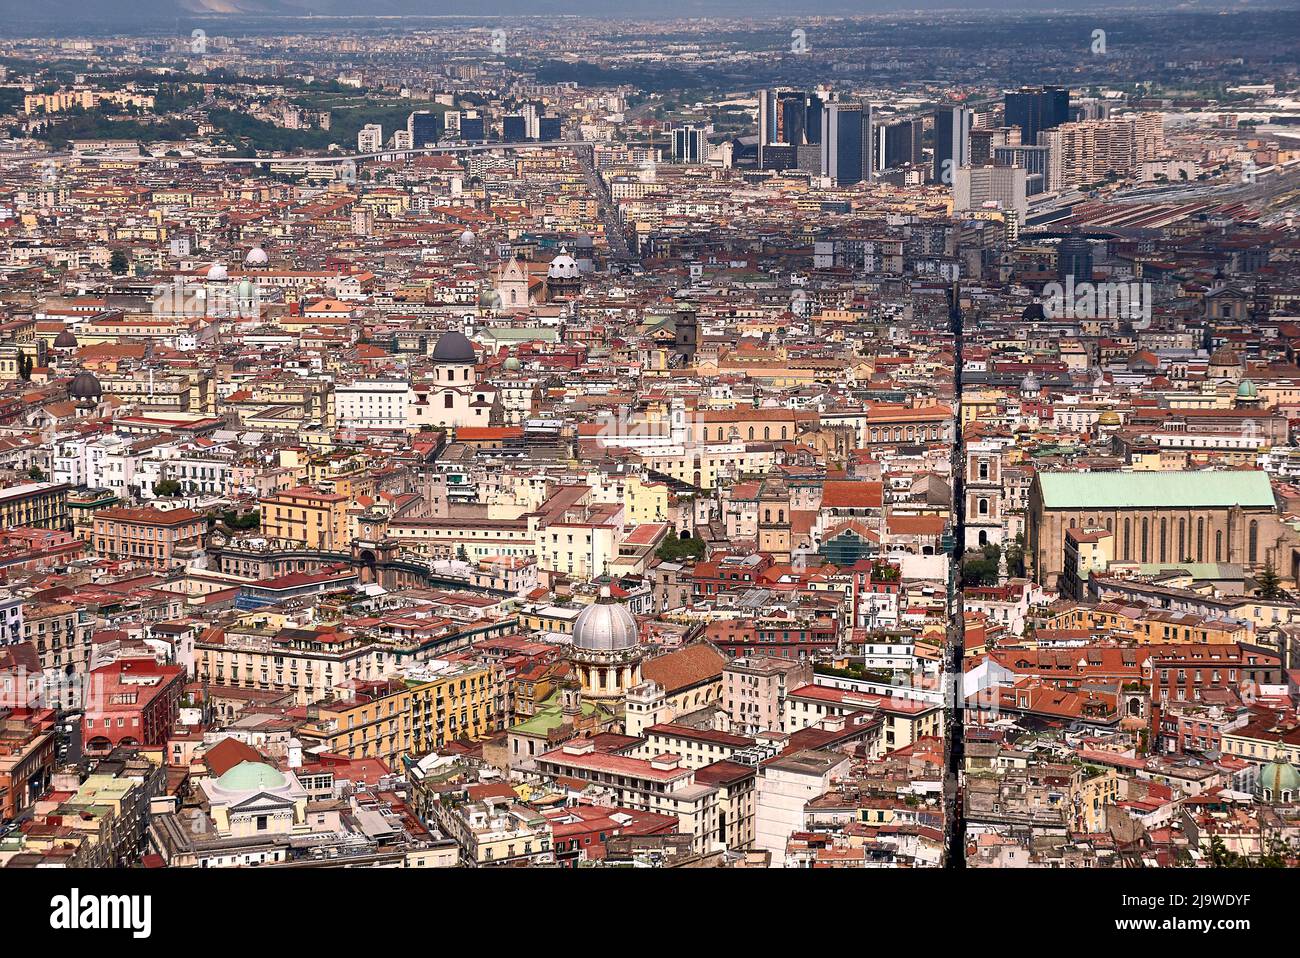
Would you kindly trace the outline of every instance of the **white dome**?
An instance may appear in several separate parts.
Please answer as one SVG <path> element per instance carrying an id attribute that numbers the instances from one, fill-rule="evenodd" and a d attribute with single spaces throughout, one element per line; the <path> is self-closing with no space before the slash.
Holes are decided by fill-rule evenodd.
<path id="1" fill-rule="evenodd" d="M 228 269 L 223 263 L 216 263 L 207 270 L 206 277 L 207 281 L 226 281 L 228 278 Z"/>
<path id="2" fill-rule="evenodd" d="M 637 625 L 635 619 L 625 606 L 607 596 L 602 596 L 600 600 L 584 609 L 575 620 L 573 634 L 573 644 L 576 649 L 601 652 L 620 651 L 636 648 L 639 642 Z"/>
<path id="3" fill-rule="evenodd" d="M 579 279 L 579 267 L 573 257 L 563 251 L 553 259 L 548 266 L 547 275 L 548 279 Z"/>
<path id="4" fill-rule="evenodd" d="M 265 265 L 269 260 L 268 253 L 258 245 L 249 250 L 245 257 L 244 261 L 245 265 L 252 266 L 256 266 Z"/>
<path id="5" fill-rule="evenodd" d="M 460 234 L 459 243 L 463 246 L 469 246 L 474 244 L 477 238 L 474 232 L 467 228 Z"/>

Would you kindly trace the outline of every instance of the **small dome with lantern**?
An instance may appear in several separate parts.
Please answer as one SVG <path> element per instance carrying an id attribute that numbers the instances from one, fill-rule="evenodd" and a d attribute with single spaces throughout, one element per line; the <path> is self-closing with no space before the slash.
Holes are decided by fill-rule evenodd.
<path id="1" fill-rule="evenodd" d="M 93 373 L 83 370 L 76 375 L 69 387 L 68 394 L 71 399 L 83 402 L 91 402 L 98 401 L 103 395 L 102 385 Z"/>
<path id="2" fill-rule="evenodd" d="M 1300 800 L 1300 771 L 1292 764 L 1284 760 L 1279 756 L 1261 768 L 1255 791 L 1255 797 L 1260 801 L 1272 804 L 1289 804 Z"/>
<path id="3" fill-rule="evenodd" d="M 472 343 L 465 335 L 455 330 L 450 330 L 442 333 L 435 345 L 431 355 L 433 362 L 441 364 L 472 365 L 477 362 L 477 357 Z"/>
<path id="4" fill-rule="evenodd" d="M 209 267 L 205 274 L 206 278 L 209 282 L 223 282 L 229 279 L 228 269 L 224 263 L 216 263 Z"/>
<path id="5" fill-rule="evenodd" d="M 553 258 L 548 266 L 547 275 L 548 280 L 563 279 L 577 279 L 580 273 L 576 260 L 563 249 L 560 254 Z"/>
<path id="6" fill-rule="evenodd" d="M 560 253 L 552 259 L 547 269 L 546 287 L 549 298 L 577 295 L 581 288 L 581 271 L 575 259 L 566 250 L 562 249 Z"/>
<path id="7" fill-rule="evenodd" d="M 643 656 L 636 619 L 626 607 L 612 595 L 611 586 L 604 585 L 598 600 L 581 611 L 574 621 L 571 646 L 567 655 L 581 683 L 583 698 L 611 701 L 622 698 L 628 691 L 642 681 L 641 664 Z"/>
<path id="8" fill-rule="evenodd" d="M 606 588 L 600 599 L 583 610 L 574 621 L 573 638 L 574 647 L 587 651 L 611 652 L 637 648 L 639 641 L 636 620 L 624 605 L 614 600 Z"/>

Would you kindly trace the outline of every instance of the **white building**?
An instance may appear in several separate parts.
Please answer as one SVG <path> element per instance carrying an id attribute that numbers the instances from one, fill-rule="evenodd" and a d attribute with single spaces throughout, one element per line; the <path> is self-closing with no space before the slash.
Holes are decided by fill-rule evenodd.
<path id="1" fill-rule="evenodd" d="M 382 126 L 378 124 L 367 124 L 359 131 L 357 145 L 358 153 L 372 153 L 379 152 L 383 145 L 383 137 Z"/>
<path id="2" fill-rule="evenodd" d="M 411 390 L 407 380 L 388 380 L 359 380 L 349 384 L 337 384 L 334 389 L 335 423 L 338 428 L 403 430 L 407 424 L 407 409 Z"/>
<path id="3" fill-rule="evenodd" d="M 833 781 L 846 775 L 850 766 L 849 756 L 836 752 L 806 750 L 776 758 L 761 768 L 757 781 L 756 826 L 755 848 L 770 851 L 772 867 L 784 867 L 787 842 L 791 834 L 804 829 L 804 810 L 806 803 L 828 791 Z"/>

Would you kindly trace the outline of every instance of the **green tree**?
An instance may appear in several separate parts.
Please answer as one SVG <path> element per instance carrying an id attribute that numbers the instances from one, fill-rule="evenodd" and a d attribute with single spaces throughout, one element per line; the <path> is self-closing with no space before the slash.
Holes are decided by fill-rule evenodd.
<path id="1" fill-rule="evenodd" d="M 37 482 L 45 480 L 45 474 L 41 468 L 36 465 L 32 465 L 27 474 L 30 479 Z"/>
<path id="2" fill-rule="evenodd" d="M 1008 571 L 1009 575 L 1015 577 L 1021 577 L 1025 576 L 1024 549 L 1024 536 L 1021 532 L 1015 538 L 1013 542 L 1007 547 L 1006 552 Z"/>
<path id="3" fill-rule="evenodd" d="M 122 275 L 128 272 L 130 264 L 127 256 L 125 252 L 119 249 L 112 252 L 110 262 L 110 271 L 115 275 Z"/>
<path id="4" fill-rule="evenodd" d="M 182 490 L 182 486 L 180 482 L 172 479 L 163 479 L 153 484 L 153 491 L 155 495 L 164 498 L 173 497 L 179 495 Z"/>
<path id="5" fill-rule="evenodd" d="M 1280 577 L 1270 562 L 1265 567 L 1256 577 L 1257 589 L 1257 594 L 1266 599 L 1274 599 L 1279 597 L 1282 591 L 1280 587 Z"/>
<path id="6" fill-rule="evenodd" d="M 704 541 L 695 537 L 684 539 L 671 535 L 660 544 L 655 555 L 660 559 L 665 561 L 676 562 L 686 559 L 701 560 L 705 554 Z"/>

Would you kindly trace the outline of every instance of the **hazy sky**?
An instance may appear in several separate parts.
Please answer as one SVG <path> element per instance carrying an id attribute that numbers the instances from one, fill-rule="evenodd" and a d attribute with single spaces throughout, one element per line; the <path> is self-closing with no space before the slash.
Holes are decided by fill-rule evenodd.
<path id="1" fill-rule="evenodd" d="M 1050 0 L 1046 3 L 1029 0 L 34 0 L 0 0 L 0 16 L 10 24 L 68 16 L 63 26 L 73 32 L 79 20 L 116 20 L 124 26 L 161 25 L 160 21 L 227 14 L 272 15 L 382 16 L 401 15 L 472 15 L 511 16 L 556 13 L 596 16 L 670 17 L 675 16 L 793 16 L 819 13 L 842 14 L 913 10 L 993 10 L 1042 11 L 1053 8 L 1066 11 L 1103 7 L 1146 10 L 1248 8 L 1291 6 L 1286 0 L 1197 0 L 1173 3 L 1144 0 L 1126 3 L 1115 0 Z"/>

